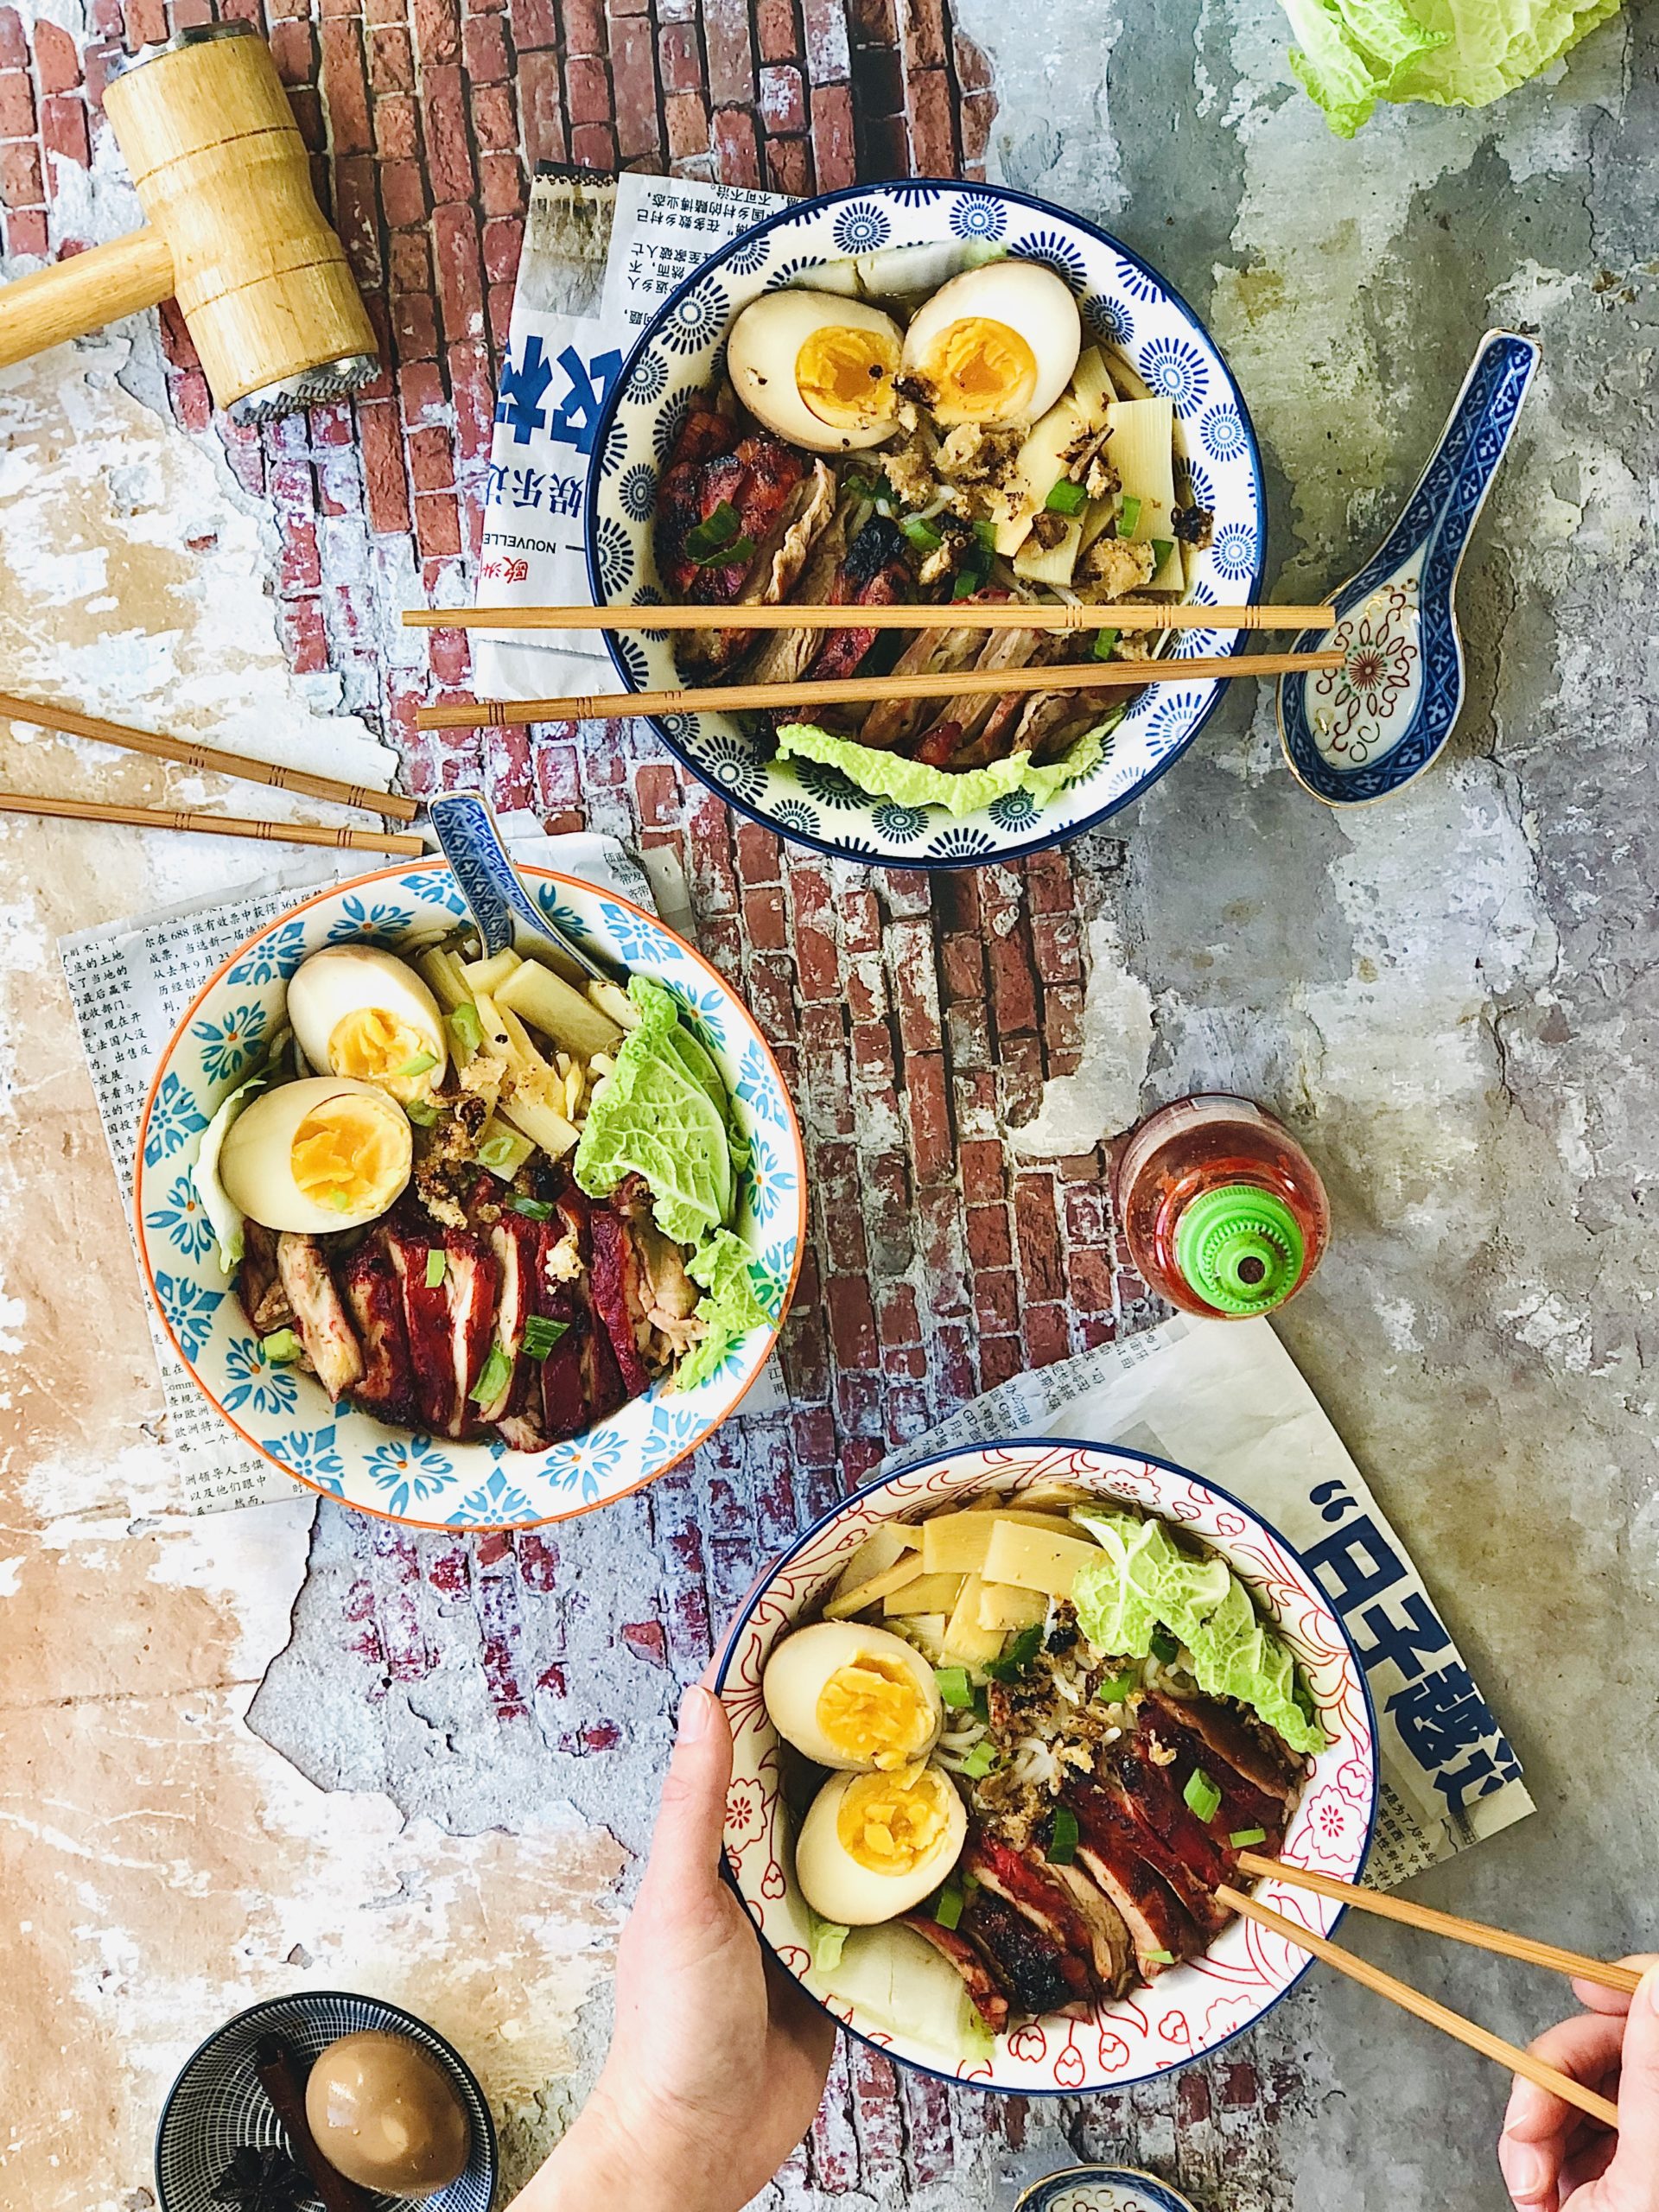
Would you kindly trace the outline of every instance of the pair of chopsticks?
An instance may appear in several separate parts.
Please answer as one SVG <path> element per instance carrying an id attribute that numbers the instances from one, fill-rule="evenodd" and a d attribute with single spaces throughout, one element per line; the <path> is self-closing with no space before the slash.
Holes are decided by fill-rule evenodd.
<path id="1" fill-rule="evenodd" d="M 1619 2124 L 1615 2103 L 1425 1994 L 1233 1887 L 1224 1884 L 1215 1894 L 1227 1908 L 1308 1952 L 1332 1967 L 1612 2129 Z M 1246 1849 L 1236 1855 L 1240 1872 L 1255 1879 L 1274 1879 L 1389 1920 L 1627 1994 L 1634 1993 L 1641 1978 L 1634 1970 L 1298 1867 Z"/>
<path id="2" fill-rule="evenodd" d="M 0 717 L 77 735 L 128 751 L 380 814 L 394 821 L 411 821 L 418 810 L 416 802 L 397 794 L 245 758 L 193 741 L 158 735 L 56 705 L 0 693 Z M 118 823 L 288 843 L 415 855 L 427 851 L 426 841 L 419 836 L 308 823 L 270 822 L 200 811 L 165 810 L 25 793 L 0 792 L 0 813 Z"/>
<path id="3" fill-rule="evenodd" d="M 486 727 L 711 710 L 805 709 L 843 704 L 1134 688 L 1151 683 L 1220 680 L 1339 667 L 1343 653 L 1330 652 L 1086 664 L 942 673 L 569 696 L 521 702 L 483 701 L 416 709 L 416 723 L 421 728 Z M 406 610 L 405 626 L 513 630 L 952 630 L 1038 629 L 1055 632 L 1205 629 L 1325 631 L 1335 622 L 1334 608 L 1325 607 L 956 603 L 918 606 L 799 605 L 520 607 Z"/>

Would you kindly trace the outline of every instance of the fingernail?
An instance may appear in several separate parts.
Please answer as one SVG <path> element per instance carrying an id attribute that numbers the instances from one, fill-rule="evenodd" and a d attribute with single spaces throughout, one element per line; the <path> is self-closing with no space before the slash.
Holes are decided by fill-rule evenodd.
<path id="1" fill-rule="evenodd" d="M 682 1742 L 695 1742 L 708 1735 L 713 1725 L 715 1700 L 709 1693 L 699 1685 L 693 1685 L 683 1695 L 678 1714 L 677 1738 Z"/>
<path id="2" fill-rule="evenodd" d="M 1500 2166 L 1511 2197 L 1517 2201 L 1539 2199 L 1544 2195 L 1548 2184 L 1548 2164 L 1538 2147 L 1504 2135 L 1499 2139 L 1498 2155 Z"/>

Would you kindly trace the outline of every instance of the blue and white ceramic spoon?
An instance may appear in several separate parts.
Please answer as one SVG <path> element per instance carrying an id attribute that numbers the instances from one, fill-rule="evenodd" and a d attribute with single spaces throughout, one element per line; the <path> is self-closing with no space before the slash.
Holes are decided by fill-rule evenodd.
<path id="1" fill-rule="evenodd" d="M 529 943 L 551 950 L 594 981 L 615 982 L 613 972 L 553 923 L 530 896 L 510 857 L 487 801 L 476 791 L 459 791 L 432 799 L 428 808 L 431 825 L 480 932 L 485 958 Z"/>
<path id="2" fill-rule="evenodd" d="M 1339 620 L 1327 633 L 1304 632 L 1294 640 L 1296 652 L 1339 647 L 1346 658 L 1339 669 L 1281 677 L 1277 696 L 1279 734 L 1293 774 L 1315 796 L 1332 806 L 1366 804 L 1392 796 L 1437 759 L 1456 721 L 1464 695 L 1464 664 L 1453 603 L 1459 569 L 1471 534 L 1508 446 L 1541 352 L 1534 340 L 1513 333 L 1492 330 L 1483 338 L 1438 445 L 1396 522 L 1375 555 L 1332 599 Z"/>

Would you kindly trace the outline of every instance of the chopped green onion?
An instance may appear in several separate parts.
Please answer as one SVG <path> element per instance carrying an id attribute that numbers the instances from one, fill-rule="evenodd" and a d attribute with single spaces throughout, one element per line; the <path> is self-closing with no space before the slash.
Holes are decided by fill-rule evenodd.
<path id="1" fill-rule="evenodd" d="M 1116 533 L 1120 538 L 1132 537 L 1140 522 L 1142 502 L 1137 495 L 1125 495 L 1122 498 L 1116 519 Z"/>
<path id="2" fill-rule="evenodd" d="M 512 1209 L 524 1217 L 539 1221 L 545 1221 L 551 1217 L 555 1210 L 550 1203 L 530 1197 L 514 1196 L 507 1201 Z"/>
<path id="3" fill-rule="evenodd" d="M 683 542 L 685 555 L 697 565 L 709 565 L 730 557 L 730 551 L 741 537 L 741 524 L 736 510 L 728 501 L 721 500 L 710 513 L 686 533 Z"/>
<path id="4" fill-rule="evenodd" d="M 1120 635 L 1119 628 L 1103 628 L 1097 632 L 1092 651 L 1093 658 L 1103 661 L 1109 659 L 1116 649 Z"/>
<path id="5" fill-rule="evenodd" d="M 1178 1641 L 1161 1624 L 1154 1626 L 1150 1639 L 1152 1654 L 1162 1665 L 1173 1664 L 1178 1660 L 1180 1648 Z"/>
<path id="6" fill-rule="evenodd" d="M 1154 556 L 1155 563 L 1154 575 L 1171 557 L 1174 549 L 1173 540 L 1154 538 L 1148 542 Z"/>
<path id="7" fill-rule="evenodd" d="M 924 552 L 934 550 L 943 543 L 943 535 L 930 521 L 920 516 L 906 517 L 899 525 L 901 531 L 912 546 Z"/>
<path id="8" fill-rule="evenodd" d="M 1056 1865 L 1068 1865 L 1073 1861 L 1079 1836 L 1078 1825 L 1075 1815 L 1064 1804 L 1056 1807 L 1052 1816 L 1050 1836 L 1046 1854 L 1049 1863 Z"/>
<path id="9" fill-rule="evenodd" d="M 989 520 L 982 518 L 975 521 L 972 526 L 978 546 L 987 556 L 994 554 L 995 548 L 995 527 Z"/>
<path id="10" fill-rule="evenodd" d="M 352 1201 L 348 1192 L 336 1188 L 322 1194 L 323 1202 L 334 1210 L 343 1213 L 351 1210 Z"/>
<path id="11" fill-rule="evenodd" d="M 527 1357 L 537 1361 L 544 1360 L 572 1325 L 567 1321 L 557 1320 L 543 1316 L 530 1316 L 524 1323 L 520 1345 Z"/>
<path id="12" fill-rule="evenodd" d="M 947 1881 L 938 1893 L 933 1916 L 936 1923 L 944 1929 L 953 1930 L 959 1924 L 963 1905 L 963 1895 L 961 1887 L 953 1881 Z"/>
<path id="13" fill-rule="evenodd" d="M 1166 1966 L 1173 1966 L 1176 1962 L 1173 1954 L 1164 1949 L 1150 1949 L 1143 1955 L 1147 1961 Z"/>
<path id="14" fill-rule="evenodd" d="M 283 1328 L 270 1333 L 261 1340 L 261 1349 L 267 1363 L 273 1365 L 291 1363 L 300 1357 L 303 1350 L 302 1340 L 292 1328 Z"/>
<path id="15" fill-rule="evenodd" d="M 897 499 L 897 494 L 887 476 L 884 473 L 875 480 L 869 494 L 878 505 L 892 505 Z"/>
<path id="16" fill-rule="evenodd" d="M 1230 1847 L 1236 1850 L 1242 1849 L 1266 1841 L 1266 1831 L 1259 1826 L 1231 1832 L 1228 1837 Z"/>
<path id="17" fill-rule="evenodd" d="M 1046 510 L 1069 517 L 1077 515 L 1087 503 L 1088 493 L 1084 485 L 1062 476 L 1051 488 L 1045 503 Z"/>
<path id="18" fill-rule="evenodd" d="M 456 1041 L 470 1055 L 478 1052 L 481 1046 L 483 1034 L 481 1019 L 475 1004 L 468 1001 L 454 1009 L 448 1018 L 448 1026 Z"/>
<path id="19" fill-rule="evenodd" d="M 971 566 L 964 566 L 957 571 L 953 582 L 951 596 L 953 601 L 960 601 L 969 597 L 981 588 L 984 577 Z"/>
<path id="20" fill-rule="evenodd" d="M 469 1394 L 471 1400 L 481 1407 L 492 1404 L 499 1397 L 512 1373 L 512 1360 L 498 1340 L 493 1342 L 490 1351 L 477 1382 Z"/>
<path id="21" fill-rule="evenodd" d="M 442 1285 L 446 1278 L 447 1262 L 445 1250 L 441 1248 L 429 1248 L 426 1255 L 424 1280 L 427 1287 L 435 1288 Z"/>
<path id="22" fill-rule="evenodd" d="M 435 1124 L 438 1116 L 436 1109 L 429 1101 L 416 1099 L 404 1102 L 404 1111 L 410 1122 L 422 1127 L 430 1127 Z"/>
<path id="23" fill-rule="evenodd" d="M 436 1056 L 426 1052 L 420 1052 L 414 1055 L 406 1062 L 391 1071 L 393 1078 L 414 1077 L 427 1072 L 438 1065 Z"/>
<path id="24" fill-rule="evenodd" d="M 988 1691 L 984 1686 L 976 1686 L 973 1694 L 972 1708 L 976 1718 L 983 1722 L 988 1723 L 989 1715 Z"/>
<path id="25" fill-rule="evenodd" d="M 961 1762 L 960 1771 L 970 1779 L 983 1778 L 999 1764 L 999 1756 L 988 1738 L 982 1738 L 972 1746 Z"/>
<path id="26" fill-rule="evenodd" d="M 959 1666 L 934 1669 L 934 1675 L 940 1696 L 944 1704 L 957 1709 L 970 1709 L 973 1703 L 973 1692 L 966 1669 Z"/>
<path id="27" fill-rule="evenodd" d="M 855 499 L 874 499 L 877 480 L 858 473 L 851 473 L 842 479 L 841 489 L 845 494 Z"/>
<path id="28" fill-rule="evenodd" d="M 756 549 L 756 543 L 751 536 L 744 535 L 734 542 L 719 558 L 719 565 L 747 563 L 753 557 Z"/>
<path id="29" fill-rule="evenodd" d="M 505 1132 L 499 1132 L 479 1144 L 476 1155 L 480 1163 L 488 1167 L 499 1168 L 515 1160 L 519 1155 L 522 1141 Z"/>
<path id="30" fill-rule="evenodd" d="M 1182 1793 L 1185 1802 L 1200 1821 L 1207 1823 L 1214 1817 L 1222 1802 L 1221 1790 L 1202 1768 L 1195 1768 L 1187 1779 Z"/>
<path id="31" fill-rule="evenodd" d="M 1122 1704 L 1140 1686 L 1139 1671 L 1132 1668 L 1102 1681 L 1095 1694 L 1096 1700 L 1106 1705 Z"/>
<path id="32" fill-rule="evenodd" d="M 1020 1630 L 1001 1656 L 986 1665 L 984 1671 L 994 1680 L 1003 1682 L 1016 1680 L 1027 1671 L 1040 1649 L 1044 1637 L 1040 1624 L 1032 1624 Z"/>

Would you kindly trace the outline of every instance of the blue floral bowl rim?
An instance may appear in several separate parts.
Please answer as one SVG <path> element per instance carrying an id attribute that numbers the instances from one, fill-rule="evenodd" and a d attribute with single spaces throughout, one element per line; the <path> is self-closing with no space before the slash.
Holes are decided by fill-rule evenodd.
<path id="1" fill-rule="evenodd" d="M 414 2029 L 440 2048 L 442 2063 L 465 2081 L 485 2122 L 482 2141 L 473 2144 L 469 2164 L 477 2159 L 488 2183 L 486 2202 L 493 2202 L 499 2178 L 499 2155 L 498 2138 L 489 2102 L 474 2070 L 451 2043 L 429 2022 L 398 2004 L 367 1992 L 303 1987 L 268 1996 L 226 2019 L 200 2040 L 179 2068 L 164 2100 L 153 2138 L 152 2163 L 156 2179 L 159 2212 L 168 2212 L 161 2182 L 161 2157 L 164 2137 L 175 2107 L 194 2067 L 226 2037 L 269 2012 L 333 1999 L 371 2006 L 386 2017 L 382 2024 L 390 2031 Z"/>
<path id="2" fill-rule="evenodd" d="M 584 501 L 584 538 L 589 592 L 595 606 L 606 604 L 599 572 L 597 514 L 605 449 L 635 361 L 653 343 L 683 296 L 744 245 L 785 223 L 848 201 L 916 186 L 993 199 L 1074 226 L 1139 270 L 1188 320 L 1210 348 L 1244 428 L 1261 527 L 1255 559 L 1240 600 L 1253 604 L 1260 595 L 1266 564 L 1266 493 L 1259 442 L 1243 393 L 1208 326 L 1167 278 L 1125 242 L 1071 210 L 1017 189 L 954 178 L 921 177 L 859 184 L 799 200 L 741 232 L 701 263 L 661 304 L 627 356 L 601 410 L 594 434 Z M 1139 799 L 1182 758 L 1223 703 L 1226 682 L 1214 678 L 1210 700 L 1201 708 L 1188 733 L 1136 785 L 1090 815 L 1062 829 L 967 860 L 944 855 L 873 859 L 829 839 L 779 823 L 772 812 L 715 783 L 657 716 L 640 717 L 683 766 L 734 810 L 782 838 L 836 859 L 898 871 L 950 872 L 998 864 L 1053 849 L 1089 833 Z M 638 689 L 617 644 L 618 632 L 601 632 L 624 691 Z M 1239 631 L 1227 653 L 1234 657 L 1246 650 L 1248 633 Z"/>
<path id="3" fill-rule="evenodd" d="M 1059 2188 L 1107 2183 L 1129 2183 L 1139 2189 L 1150 2189 L 1160 2212 L 1198 2212 L 1190 2198 L 1161 2177 L 1145 2170 L 1123 2165 L 1091 2164 L 1078 2164 L 1040 2177 L 1028 2186 L 1016 2200 L 1012 2212 L 1046 2212 L 1051 2192 Z"/>
<path id="4" fill-rule="evenodd" d="M 423 1521 L 340 1496 L 274 1456 L 221 1405 L 181 1345 L 156 1290 L 149 1255 L 143 1176 L 134 1172 L 131 1224 L 146 1297 L 174 1354 L 218 1417 L 262 1459 L 308 1491 L 348 1510 L 401 1526 L 454 1535 L 552 1527 L 606 1510 L 651 1486 L 684 1462 L 730 1419 L 766 1370 L 780 1341 L 806 1255 L 810 1215 L 796 1244 L 793 1265 L 781 1298 L 769 1345 L 742 1388 L 711 1423 L 671 1458 L 626 1489 L 537 1521 L 456 1523 Z M 315 887 L 239 944 L 204 982 L 182 1011 L 156 1061 L 136 1129 L 134 1162 L 143 1162 L 146 1131 L 161 1084 L 192 1020 L 210 993 L 255 944 L 316 904 L 430 866 L 435 877 L 454 874 L 451 864 L 436 853 Z M 522 873 L 613 900 L 680 947 L 747 1014 L 775 1084 L 794 1148 L 799 1189 L 807 1190 L 805 1145 L 795 1105 L 765 1032 L 735 986 L 699 950 L 654 914 L 608 887 L 602 892 L 585 880 L 538 863 L 517 862 Z"/>

